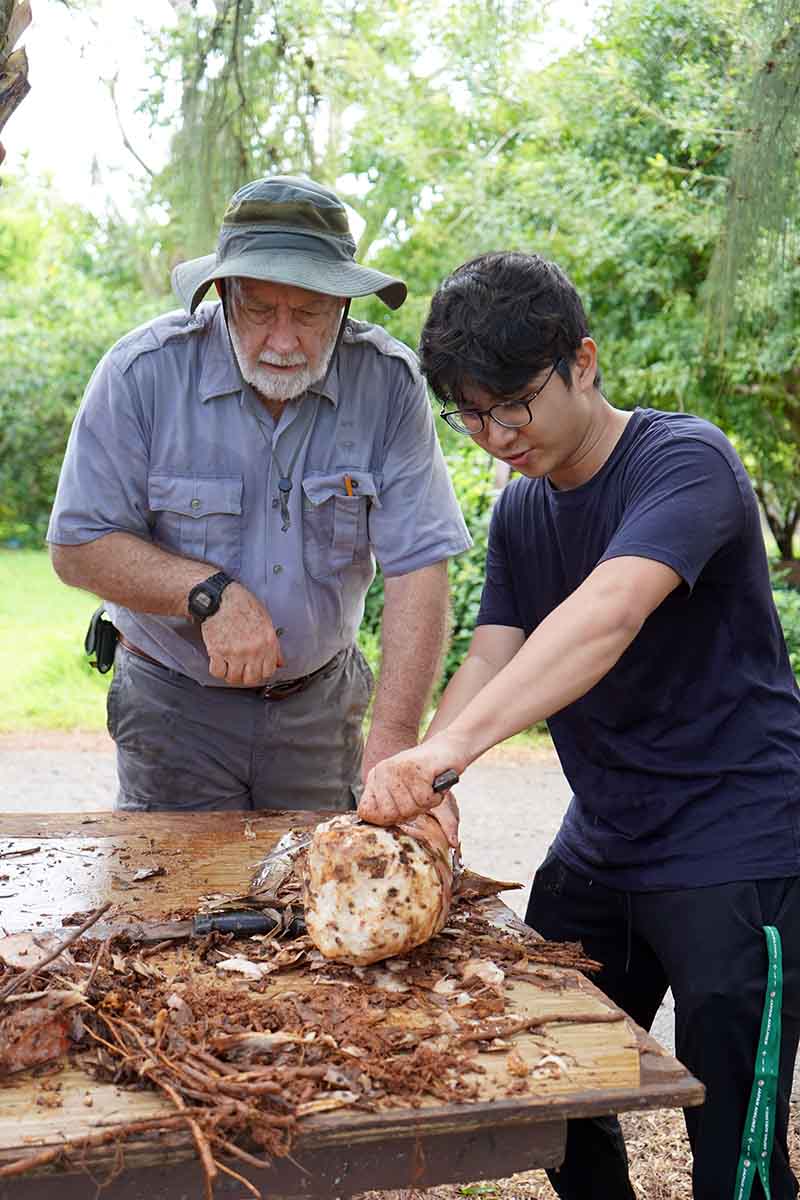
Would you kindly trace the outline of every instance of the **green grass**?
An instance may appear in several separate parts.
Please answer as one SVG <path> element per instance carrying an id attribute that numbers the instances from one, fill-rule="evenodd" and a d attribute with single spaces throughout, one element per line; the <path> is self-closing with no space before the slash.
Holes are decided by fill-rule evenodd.
<path id="1" fill-rule="evenodd" d="M 0 732 L 35 729 L 76 729 L 99 730 L 105 728 L 105 698 L 111 675 L 102 676 L 90 668 L 82 647 L 88 621 L 98 602 L 92 595 L 64 586 L 53 573 L 46 552 L 33 550 L 0 550 Z"/>

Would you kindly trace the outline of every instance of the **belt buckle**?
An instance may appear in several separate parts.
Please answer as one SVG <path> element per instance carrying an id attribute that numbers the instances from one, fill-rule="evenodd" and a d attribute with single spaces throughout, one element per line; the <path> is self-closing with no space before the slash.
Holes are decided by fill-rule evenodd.
<path id="1" fill-rule="evenodd" d="M 288 681 L 265 687 L 261 694 L 263 699 L 277 701 L 287 698 L 304 690 L 308 683 L 310 677 L 307 676 L 293 681 Z"/>
<path id="2" fill-rule="evenodd" d="M 338 651 L 333 658 L 316 670 L 307 675 L 296 680 L 283 682 L 266 686 L 261 693 L 261 698 L 267 700 L 282 700 L 305 690 L 314 680 L 336 665 L 340 661 L 344 651 Z"/>

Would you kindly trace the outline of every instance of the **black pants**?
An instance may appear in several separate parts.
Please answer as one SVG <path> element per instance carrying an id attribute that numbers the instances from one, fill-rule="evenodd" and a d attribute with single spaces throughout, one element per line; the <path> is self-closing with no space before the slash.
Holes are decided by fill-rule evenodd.
<path id="1" fill-rule="evenodd" d="M 776 1131 L 770 1177 L 773 1200 L 794 1200 L 799 1186 L 789 1167 L 786 1140 L 792 1077 L 800 1030 L 800 878 L 764 880 L 657 893 L 630 893 L 609 889 L 571 870 L 550 852 L 535 877 L 525 921 L 549 940 L 580 940 L 589 956 L 603 963 L 603 969 L 592 981 L 639 1024 L 648 1030 L 669 986 L 675 998 L 676 1055 L 707 1088 L 705 1105 L 684 1111 L 693 1157 L 693 1193 L 695 1200 L 732 1200 L 741 1141 L 751 1088 L 764 999 L 768 958 L 762 926 L 776 925 L 783 943 L 783 1023 Z M 547 1174 L 561 1200 L 634 1200 L 623 1139 L 616 1118 L 569 1121 L 564 1165 Z M 763 1200 L 763 1188 L 756 1178 L 751 1200 Z"/>

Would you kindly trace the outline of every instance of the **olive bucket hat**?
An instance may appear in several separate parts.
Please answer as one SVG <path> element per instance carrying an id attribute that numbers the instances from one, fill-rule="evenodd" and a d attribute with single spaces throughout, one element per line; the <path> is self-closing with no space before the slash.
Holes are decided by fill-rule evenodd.
<path id="1" fill-rule="evenodd" d="M 178 265 L 172 271 L 172 286 L 186 310 L 192 314 L 212 282 L 238 276 L 300 287 L 311 291 L 347 298 L 376 294 L 389 308 L 398 309 L 407 297 L 407 286 L 400 280 L 354 262 L 356 244 L 350 232 L 345 207 L 333 192 L 305 178 L 277 176 L 254 181 L 242 187 L 231 199 L 221 225 L 216 252 Z"/>

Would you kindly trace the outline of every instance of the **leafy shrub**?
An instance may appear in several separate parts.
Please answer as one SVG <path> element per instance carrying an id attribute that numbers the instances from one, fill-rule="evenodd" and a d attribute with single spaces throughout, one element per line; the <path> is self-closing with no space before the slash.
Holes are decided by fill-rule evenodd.
<path id="1" fill-rule="evenodd" d="M 800 591 L 793 588 L 783 587 L 777 587 L 772 591 L 781 622 L 793 671 L 800 679 Z"/>
<path id="2" fill-rule="evenodd" d="M 94 367 L 102 355 L 126 329 L 142 321 L 142 300 L 132 301 L 127 312 L 114 303 L 95 282 L 84 281 L 78 296 L 65 295 L 62 285 L 70 283 L 60 271 L 46 288 L 30 288 L 20 297 L 22 312 L 16 316 L 0 315 L 0 341 L 5 348 L 0 363 L 0 540 L 30 545 L 42 544 L 68 435 L 84 389 Z"/>
<path id="3" fill-rule="evenodd" d="M 487 455 L 467 438 L 444 437 L 445 456 L 458 500 L 474 542 L 470 550 L 451 560 L 449 567 L 451 602 L 451 635 L 443 671 L 443 686 L 449 680 L 466 655 L 477 615 L 483 583 L 489 525 L 493 496 L 493 468 Z M 365 614 L 360 642 L 374 670 L 376 666 L 384 594 L 382 577 L 379 572 L 366 598 Z"/>
<path id="4" fill-rule="evenodd" d="M 70 428 L 88 379 L 103 353 L 127 330 L 138 325 L 163 306 L 163 301 L 144 294 L 131 256 L 113 245 L 112 231 L 88 213 L 61 201 L 51 192 L 36 191 L 5 180 L 0 198 L 0 419 L 0 541 L 38 546 L 44 535 Z"/>

